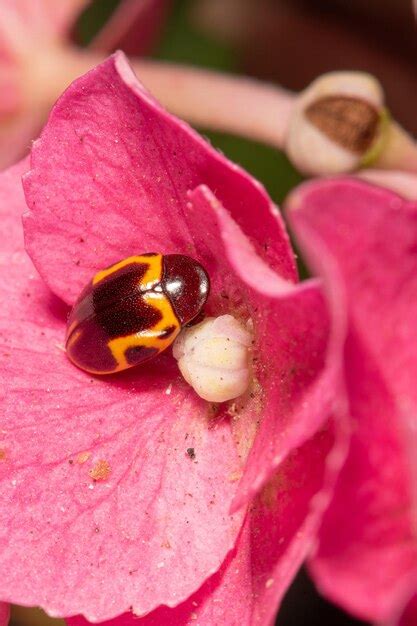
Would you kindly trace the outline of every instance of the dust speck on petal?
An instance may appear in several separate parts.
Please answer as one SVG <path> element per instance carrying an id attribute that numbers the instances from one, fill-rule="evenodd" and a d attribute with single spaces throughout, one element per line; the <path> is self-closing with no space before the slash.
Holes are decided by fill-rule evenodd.
<path id="1" fill-rule="evenodd" d="M 77 463 L 82 464 L 84 464 L 91 456 L 91 452 L 85 451 L 80 453 L 77 456 Z"/>
<path id="2" fill-rule="evenodd" d="M 90 477 L 95 481 L 104 480 L 108 478 L 111 473 L 111 469 L 109 463 L 105 460 L 99 460 L 89 472 Z"/>

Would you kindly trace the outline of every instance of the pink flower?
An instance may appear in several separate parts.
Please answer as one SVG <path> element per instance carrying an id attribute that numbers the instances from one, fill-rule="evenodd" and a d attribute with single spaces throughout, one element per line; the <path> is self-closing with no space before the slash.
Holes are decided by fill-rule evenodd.
<path id="1" fill-rule="evenodd" d="M 346 408 L 339 402 L 335 418 L 351 420 L 352 433 L 348 457 L 337 481 L 334 496 L 322 522 L 317 549 L 311 563 L 311 571 L 320 590 L 353 613 L 372 622 L 388 623 L 393 620 L 416 578 L 417 568 L 416 516 L 417 510 L 416 420 L 417 400 L 416 374 L 417 368 L 417 206 L 392 192 L 350 179 L 308 183 L 293 194 L 289 202 L 291 221 L 310 264 L 325 279 L 334 321 L 345 318 L 346 336 L 341 345 L 346 393 Z"/>
<path id="2" fill-rule="evenodd" d="M 417 595 L 416 591 L 417 586 L 414 581 L 411 595 L 407 594 L 405 601 L 401 608 L 399 612 L 390 623 L 389 626 L 415 626 L 417 619 Z"/>
<path id="3" fill-rule="evenodd" d="M 294 258 L 279 214 L 260 185 L 210 147 L 187 126 L 166 113 L 137 81 L 120 52 L 72 85 L 56 104 L 40 139 L 33 146 L 30 167 L 25 161 L 2 174 L 0 190 L 0 209 L 8 237 L 3 251 L 1 336 L 3 373 L 7 376 L 0 444 L 1 551 L 0 568 L 9 574 L 0 581 L 1 600 L 41 606 L 56 616 L 81 614 L 93 621 L 109 619 L 131 610 L 150 624 L 188 624 L 198 617 L 198 624 L 269 624 L 290 580 L 307 554 L 341 460 L 343 445 L 334 446 L 335 432 L 330 416 L 339 373 L 333 354 L 340 329 L 329 331 L 329 319 L 318 280 L 297 285 Z M 249 397 L 214 407 L 198 398 L 180 376 L 175 360 L 166 352 L 148 365 L 105 380 L 94 378 L 72 366 L 62 350 L 67 312 L 83 285 L 97 269 L 131 254 L 151 251 L 188 253 L 204 264 L 213 283 L 207 309 L 209 315 L 231 313 L 254 325 L 254 383 Z M 29 212 L 24 218 L 26 248 L 37 270 L 23 250 L 20 217 L 25 208 L 18 177 L 29 169 L 23 182 Z"/>
<path id="4" fill-rule="evenodd" d="M 10 165 L 29 150 L 31 141 L 44 123 L 50 108 L 57 96 L 79 72 L 79 64 L 83 65 L 86 54 L 70 42 L 70 31 L 79 13 L 89 4 L 88 0 L 37 0 L 4 0 L 0 17 L 0 84 L 2 96 L 0 103 L 0 169 Z M 158 35 L 171 0 L 124 0 L 92 43 L 89 49 L 100 51 L 110 51 L 122 45 L 130 52 L 141 54 L 149 51 Z M 94 62 L 94 56 L 87 63 L 90 67 Z"/>
<path id="5" fill-rule="evenodd" d="M 7 626 L 9 619 L 10 613 L 8 604 L 0 603 L 0 626 Z"/>

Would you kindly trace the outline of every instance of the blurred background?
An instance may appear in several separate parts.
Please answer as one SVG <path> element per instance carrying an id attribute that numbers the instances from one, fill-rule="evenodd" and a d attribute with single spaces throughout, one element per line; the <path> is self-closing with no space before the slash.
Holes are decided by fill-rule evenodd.
<path id="1" fill-rule="evenodd" d="M 147 56 L 238 73 L 243 73 L 280 84 L 292 90 L 300 90 L 318 75 L 331 70 L 354 69 L 369 71 L 378 77 L 386 90 L 388 105 L 395 118 L 413 133 L 417 135 L 417 118 L 415 111 L 417 92 L 416 68 L 417 54 L 417 34 L 410 0 L 162 0 L 151 3 L 160 7 L 147 20 L 136 23 L 134 18 L 117 45 L 129 54 Z M 241 164 L 263 182 L 276 202 L 280 203 L 288 192 L 301 178 L 282 154 L 273 149 L 238 138 L 199 129 L 217 147 L 233 160 Z M 277 621 L 278 626 L 352 626 L 362 624 L 324 601 L 316 592 L 306 573 L 302 571 L 288 592 Z M 119 5 L 119 0 L 95 0 L 88 5 L 75 24 L 71 37 L 80 45 L 87 45 L 95 39 L 95 47 L 100 48 L 100 36 L 96 38 Z M 51 620 L 40 611 L 15 607 L 12 617 L 13 626 L 64 624 L 58 620 Z M 131 5 L 146 4 L 149 0 L 127 0 Z"/>

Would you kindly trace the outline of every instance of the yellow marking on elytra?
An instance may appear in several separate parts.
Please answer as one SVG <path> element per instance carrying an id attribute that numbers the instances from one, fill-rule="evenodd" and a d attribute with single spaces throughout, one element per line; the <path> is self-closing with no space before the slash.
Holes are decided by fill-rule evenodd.
<path id="1" fill-rule="evenodd" d="M 145 303 L 157 309 L 161 314 L 161 319 L 152 327 L 141 332 L 133 334 L 128 336 L 116 338 L 108 342 L 108 346 L 118 364 L 114 372 L 122 370 L 129 367 L 125 354 L 126 350 L 135 347 L 143 347 L 156 348 L 160 353 L 170 345 L 181 330 L 181 326 L 176 316 L 169 300 L 165 294 L 156 292 L 146 292 L 142 297 Z M 162 331 L 169 326 L 175 326 L 175 330 L 167 337 L 161 336 Z"/>
<path id="2" fill-rule="evenodd" d="M 146 262 L 149 266 L 145 274 L 141 280 L 141 291 L 146 291 L 150 290 L 158 283 L 162 280 L 162 271 L 163 255 L 160 254 L 152 257 L 137 257 L 143 259 L 142 263 Z"/>
<path id="3" fill-rule="evenodd" d="M 143 256 L 137 255 L 129 257 L 118 262 L 107 268 L 96 273 L 92 280 L 92 284 L 95 285 L 109 276 L 129 265 L 138 264 L 144 264 L 149 266 L 149 267 L 142 281 L 143 285 L 148 285 L 147 289 L 151 288 L 153 284 L 161 279 L 162 255 L 159 254 L 154 256 Z"/>

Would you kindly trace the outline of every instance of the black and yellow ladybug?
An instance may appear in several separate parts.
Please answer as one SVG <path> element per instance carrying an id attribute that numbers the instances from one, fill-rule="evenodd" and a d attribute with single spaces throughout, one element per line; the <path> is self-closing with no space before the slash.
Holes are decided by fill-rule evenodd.
<path id="1" fill-rule="evenodd" d="M 165 255 L 152 253 L 126 258 L 97 273 L 81 293 L 70 314 L 67 327 L 66 344 L 67 355 L 73 363 L 82 369 L 95 374 L 110 374 L 143 363 L 167 348 L 174 340 L 183 326 L 191 322 L 201 312 L 209 293 L 209 278 L 203 267 L 195 260 L 187 256 L 176 254 Z"/>

